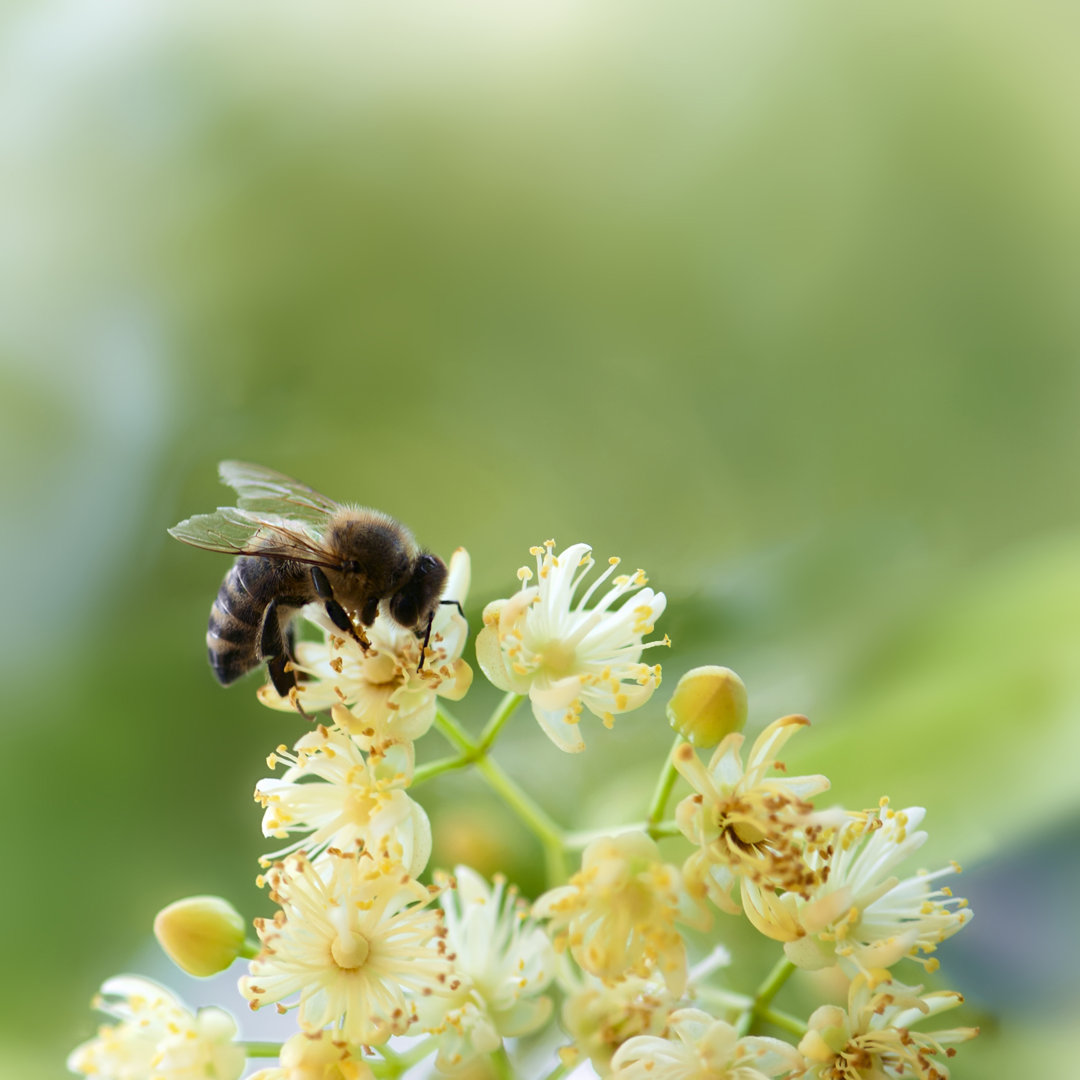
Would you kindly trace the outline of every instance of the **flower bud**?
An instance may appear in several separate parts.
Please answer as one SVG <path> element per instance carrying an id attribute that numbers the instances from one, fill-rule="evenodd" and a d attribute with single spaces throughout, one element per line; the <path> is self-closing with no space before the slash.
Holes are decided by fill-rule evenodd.
<path id="1" fill-rule="evenodd" d="M 224 970 L 239 956 L 245 940 L 245 924 L 241 915 L 223 898 L 212 896 L 196 896 L 176 901 L 160 911 L 154 920 L 154 933 L 165 952 L 181 969 L 194 976 L 205 977 Z"/>
<path id="2" fill-rule="evenodd" d="M 742 730 L 747 719 L 748 703 L 746 687 L 738 675 L 726 667 L 716 666 L 704 666 L 690 670 L 681 678 L 667 706 L 667 715 L 670 725 L 694 746 L 708 748 L 717 744 L 728 734 Z"/>

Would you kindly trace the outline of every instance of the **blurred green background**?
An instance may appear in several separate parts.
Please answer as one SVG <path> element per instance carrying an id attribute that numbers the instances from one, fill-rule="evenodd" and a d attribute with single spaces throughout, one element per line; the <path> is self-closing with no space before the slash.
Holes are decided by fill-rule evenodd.
<path id="1" fill-rule="evenodd" d="M 750 4 L 182 4 L 82 1 L 8 6 L 0 17 L 0 350 L 6 618 L 3 623 L 5 857 L 0 1074 L 30 1079 L 60 1077 L 64 1054 L 95 1027 L 86 1003 L 104 977 L 125 969 L 171 978 L 147 934 L 156 909 L 188 892 L 223 892 L 253 915 L 267 906 L 251 882 L 264 843 L 250 793 L 271 747 L 300 733 L 300 724 L 257 706 L 253 681 L 223 693 L 207 671 L 202 640 L 209 604 L 229 561 L 171 542 L 165 527 L 229 499 L 214 477 L 219 458 L 246 457 L 401 517 L 437 552 L 465 544 L 473 554 L 472 627 L 485 601 L 508 592 L 529 545 L 550 536 L 622 555 L 669 595 L 667 684 L 649 709 L 586 731 L 589 752 L 570 761 L 547 743 L 523 710 L 500 743 L 499 758 L 535 792 L 558 790 L 556 814 L 597 826 L 639 816 L 669 740 L 661 705 L 680 673 L 703 661 L 735 666 L 750 686 L 752 729 L 793 710 L 814 721 L 790 749 L 790 769 L 828 772 L 838 802 L 929 806 L 926 866 L 958 858 L 977 918 L 942 950 L 941 984 L 962 989 L 984 1034 L 956 1059 L 955 1078 L 1057 1075 L 1077 1006 L 1078 746 L 1080 616 L 1078 202 L 1078 9 L 1061 3 Z M 467 776 L 423 790 L 438 836 L 437 860 L 505 864 L 527 889 L 538 887 L 533 848 Z M 745 987 L 774 957 L 730 939 Z M 479 682 L 458 713 L 477 724 L 494 697 Z M 209 992 L 174 978 L 195 1003 Z"/>

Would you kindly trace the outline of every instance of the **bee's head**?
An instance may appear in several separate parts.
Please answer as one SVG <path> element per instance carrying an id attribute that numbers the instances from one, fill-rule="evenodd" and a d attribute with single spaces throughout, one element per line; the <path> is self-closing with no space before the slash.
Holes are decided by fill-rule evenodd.
<path id="1" fill-rule="evenodd" d="M 416 630 L 425 630 L 437 605 L 446 581 L 448 567 L 436 556 L 426 553 L 419 557 L 411 575 L 389 601 L 389 614 L 403 627 Z"/>

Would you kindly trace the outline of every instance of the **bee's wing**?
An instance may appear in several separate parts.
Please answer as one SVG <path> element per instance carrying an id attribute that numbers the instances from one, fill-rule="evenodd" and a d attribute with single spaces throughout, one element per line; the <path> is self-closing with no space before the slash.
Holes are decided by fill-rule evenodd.
<path id="1" fill-rule="evenodd" d="M 261 466 L 237 461 L 222 461 L 219 466 L 219 476 L 222 482 L 237 491 L 237 506 L 244 510 L 302 522 L 320 532 L 328 516 L 340 508 L 338 503 L 285 475 Z"/>
<path id="2" fill-rule="evenodd" d="M 273 514 L 260 514 L 246 509 L 227 507 L 210 514 L 192 516 L 167 531 L 175 538 L 196 547 L 236 555 L 256 555 L 269 558 L 289 559 L 326 566 L 334 566 L 334 560 L 302 521 L 289 519 Z"/>

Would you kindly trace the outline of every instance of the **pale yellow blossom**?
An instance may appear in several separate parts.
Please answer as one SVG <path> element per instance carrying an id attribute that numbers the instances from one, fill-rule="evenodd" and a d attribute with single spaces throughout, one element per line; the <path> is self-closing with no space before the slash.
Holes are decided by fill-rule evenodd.
<path id="1" fill-rule="evenodd" d="M 366 756 L 349 734 L 336 727 L 318 726 L 297 741 L 293 752 L 281 745 L 267 760 L 272 769 L 281 761 L 288 766 L 282 776 L 263 779 L 256 786 L 255 798 L 265 809 L 262 826 L 264 835 L 283 839 L 295 834 L 298 838 L 282 849 L 264 857 L 264 863 L 303 848 L 312 859 L 328 847 L 349 851 L 360 845 L 376 852 L 388 851 L 415 878 L 425 869 L 431 850 L 431 829 L 426 813 L 405 791 L 412 776 L 412 756 L 403 745 L 390 745 L 382 754 Z"/>
<path id="2" fill-rule="evenodd" d="M 259 689 L 259 700 L 273 708 L 292 710 L 296 704 L 308 714 L 341 705 L 334 713 L 335 722 L 359 739 L 365 749 L 378 748 L 390 743 L 413 742 L 427 732 L 434 720 L 439 697 L 457 701 L 469 690 L 473 671 L 461 657 L 468 635 L 468 626 L 454 603 L 440 604 L 433 622 L 429 649 L 421 667 L 421 642 L 412 630 L 402 627 L 382 609 L 366 633 L 371 645 L 366 649 L 331 623 L 322 604 L 311 604 L 302 609 L 303 616 L 318 626 L 324 635 L 320 642 L 297 642 L 295 667 L 301 677 L 296 689 L 284 699 L 268 684 Z M 470 568 L 468 553 L 459 547 L 451 558 L 443 597 L 463 604 L 469 586 Z"/>
<path id="3" fill-rule="evenodd" d="M 589 545 L 575 544 L 555 555 L 553 540 L 532 549 L 537 568 L 535 585 L 532 570 L 525 566 L 519 572 L 522 588 L 509 599 L 494 601 L 484 609 L 484 627 L 476 641 L 477 659 L 487 678 L 500 689 L 529 696 L 536 721 L 558 748 L 570 752 L 580 752 L 585 746 L 579 727 L 583 706 L 611 728 L 616 715 L 645 705 L 660 682 L 660 667 L 641 663 L 642 651 L 669 641 L 644 642 L 667 603 L 663 594 L 646 587 L 644 571 L 617 576 L 592 608 L 587 606 L 601 585 L 613 574 L 619 562 L 615 557 L 575 603 L 576 592 L 594 564 Z M 616 602 L 632 593 L 638 594 L 614 607 Z"/>
<path id="4" fill-rule="evenodd" d="M 280 909 L 274 918 L 254 921 L 263 947 L 239 988 L 254 1008 L 296 996 L 300 1029 L 311 1033 L 329 1027 L 343 1042 L 381 1044 L 394 1034 L 405 1033 L 417 1017 L 407 994 L 448 993 L 457 988 L 445 944 L 442 912 L 427 907 L 435 894 L 411 878 L 397 862 L 363 851 L 344 854 L 330 848 L 319 864 L 312 864 L 303 853 L 292 855 L 272 868 L 265 878 Z"/>
<path id="5" fill-rule="evenodd" d="M 973 1028 L 957 1028 L 927 1033 L 913 1029 L 913 1025 L 962 1003 L 961 995 L 951 992 L 923 993 L 921 988 L 910 988 L 890 981 L 874 988 L 865 976 L 859 975 L 851 982 L 847 1011 L 837 1006 L 821 1006 L 810 1016 L 807 1033 L 798 1045 L 805 1064 L 791 1076 L 808 1080 L 890 1080 L 908 1077 L 914 1080 L 948 1080 L 949 1070 L 945 1062 L 956 1053 L 953 1044 L 973 1038 L 979 1032 Z"/>
<path id="6" fill-rule="evenodd" d="M 789 1072 L 801 1062 L 793 1047 L 777 1039 L 760 1037 L 739 1037 L 730 1024 L 712 1017 L 698 1009 L 682 1009 L 670 1015 L 668 1037 L 642 1035 L 631 1038 L 620 1047 L 612 1061 L 613 1080 L 763 1080 Z"/>
<path id="7" fill-rule="evenodd" d="M 657 844 L 642 832 L 629 832 L 592 841 L 583 852 L 581 870 L 572 876 L 568 884 L 550 890 L 537 900 L 533 909 L 535 916 L 549 920 L 557 949 L 567 947 L 581 968 L 600 978 L 615 979 L 631 974 L 644 978 L 658 974 L 675 994 L 682 994 L 687 978 L 685 943 L 675 923 L 686 915 L 678 869 L 662 862 Z"/>

